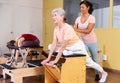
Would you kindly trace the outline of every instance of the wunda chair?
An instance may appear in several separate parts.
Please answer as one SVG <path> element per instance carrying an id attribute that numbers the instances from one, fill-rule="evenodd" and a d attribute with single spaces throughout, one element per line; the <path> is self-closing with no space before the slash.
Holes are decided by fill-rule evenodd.
<path id="1" fill-rule="evenodd" d="M 70 56 L 72 55 L 68 56 L 64 56 L 65 62 L 60 64 L 63 64 L 61 65 L 63 66 L 59 67 L 58 68 L 59 64 L 52 66 L 54 67 L 49 66 L 49 64 L 45 64 L 44 69 L 45 67 L 45 83 L 86 83 L 86 59 L 84 54 L 78 54 L 80 55 L 76 54 L 78 55 L 74 54 L 76 55 L 72 56 L 74 55 Z"/>

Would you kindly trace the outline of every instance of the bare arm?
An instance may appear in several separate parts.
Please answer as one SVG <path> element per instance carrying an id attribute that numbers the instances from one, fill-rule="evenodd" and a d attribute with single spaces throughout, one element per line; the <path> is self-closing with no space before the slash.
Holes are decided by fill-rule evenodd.
<path id="1" fill-rule="evenodd" d="M 55 61 L 54 59 L 55 63 L 57 63 L 62 55 L 62 54 L 66 47 L 69 41 L 70 40 L 65 40 L 61 46 L 57 56 L 56 57 Z"/>
<path id="2" fill-rule="evenodd" d="M 54 64 L 58 62 L 61 57 L 63 52 L 67 45 L 69 41 L 70 40 L 65 40 L 61 46 L 57 55 L 55 59 L 55 60 L 52 61 L 48 64 L 52 66 L 54 65 Z"/>
<path id="3" fill-rule="evenodd" d="M 49 54 L 47 59 L 43 60 L 41 63 L 43 65 L 47 63 L 49 61 L 50 61 L 52 55 L 56 47 L 57 43 L 57 39 L 54 39 L 52 43 L 52 46 L 51 46 Z"/>
<path id="4" fill-rule="evenodd" d="M 53 53 L 55 49 L 57 44 L 57 40 L 55 38 L 52 43 L 52 45 L 47 59 L 50 60 Z"/>
<path id="5" fill-rule="evenodd" d="M 89 23 L 88 27 L 85 29 L 78 29 L 78 24 L 74 24 L 74 30 L 81 33 L 89 34 L 92 30 L 94 26 L 94 23 Z"/>

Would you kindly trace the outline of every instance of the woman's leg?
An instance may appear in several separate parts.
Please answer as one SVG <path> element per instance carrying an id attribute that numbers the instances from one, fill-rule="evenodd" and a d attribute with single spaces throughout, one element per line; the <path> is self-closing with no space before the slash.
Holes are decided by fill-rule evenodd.
<path id="1" fill-rule="evenodd" d="M 98 81 L 101 82 L 105 82 L 108 74 L 106 74 L 108 73 L 104 71 L 102 67 L 91 59 L 86 50 L 84 43 L 80 41 L 77 45 L 76 43 L 76 47 L 75 45 L 74 49 L 77 48 L 78 45 L 80 49 L 80 52 L 85 54 L 86 54 L 86 65 L 91 67 L 100 72 L 101 72 L 102 76 L 100 80 Z M 82 51 L 83 52 L 81 52 L 81 51 Z"/>
<path id="2" fill-rule="evenodd" d="M 98 62 L 98 55 L 97 57 L 98 53 L 98 47 L 97 43 L 93 43 L 91 44 L 86 44 L 86 45 L 88 48 L 90 52 L 91 56 L 94 62 L 95 61 L 97 64 Z"/>
<path id="3" fill-rule="evenodd" d="M 77 53 L 75 51 L 79 52 L 77 51 L 79 51 L 80 54 L 86 54 L 86 65 L 91 67 L 102 73 L 102 76 L 100 80 L 98 81 L 101 82 L 105 82 L 107 76 L 107 72 L 104 71 L 102 67 L 93 61 L 88 54 L 85 47 L 84 43 L 81 41 L 80 41 L 74 45 L 70 47 L 66 47 L 66 50 L 72 51 L 73 53 Z M 50 46 L 49 45 L 49 47 L 50 47 Z"/>
<path id="4" fill-rule="evenodd" d="M 12 56 L 6 61 L 6 62 L 7 65 L 11 65 L 13 63 L 14 59 Z M 15 54 L 15 50 L 13 49 L 12 48 L 11 52 L 14 56 Z"/>
<path id="5" fill-rule="evenodd" d="M 96 43 L 89 43 L 91 44 L 86 44 L 86 45 L 88 48 L 91 55 L 91 57 L 93 60 L 94 61 L 97 63 L 99 63 L 98 60 L 98 55 L 97 57 L 98 53 L 98 44 Z M 96 73 L 95 80 L 98 81 L 99 81 L 99 72 L 97 71 L 94 72 Z"/>
<path id="6" fill-rule="evenodd" d="M 107 75 L 107 71 L 106 73 L 101 66 L 93 61 L 89 56 L 87 57 L 86 58 L 86 65 L 100 72 L 101 72 L 102 76 L 100 80 L 98 81 L 101 82 L 105 82 L 108 74 Z"/>

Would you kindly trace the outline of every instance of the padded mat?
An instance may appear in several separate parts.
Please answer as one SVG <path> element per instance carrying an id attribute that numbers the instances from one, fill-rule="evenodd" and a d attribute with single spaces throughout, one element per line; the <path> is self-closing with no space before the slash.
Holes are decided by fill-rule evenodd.
<path id="1" fill-rule="evenodd" d="M 41 61 L 43 60 L 30 60 L 26 62 L 30 65 L 41 66 L 42 66 Z"/>
<path id="2" fill-rule="evenodd" d="M 4 64 L 0 64 L 1 68 L 2 67 L 10 70 L 15 69 L 17 68 L 14 68 L 8 65 Z"/>

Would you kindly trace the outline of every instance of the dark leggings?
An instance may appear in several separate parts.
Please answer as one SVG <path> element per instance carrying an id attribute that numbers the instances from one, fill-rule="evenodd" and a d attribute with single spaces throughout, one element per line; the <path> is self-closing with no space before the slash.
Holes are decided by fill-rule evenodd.
<path id="1" fill-rule="evenodd" d="M 40 42 L 39 39 L 37 39 L 33 41 L 24 41 L 22 44 L 23 47 L 32 47 L 39 46 Z"/>

